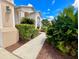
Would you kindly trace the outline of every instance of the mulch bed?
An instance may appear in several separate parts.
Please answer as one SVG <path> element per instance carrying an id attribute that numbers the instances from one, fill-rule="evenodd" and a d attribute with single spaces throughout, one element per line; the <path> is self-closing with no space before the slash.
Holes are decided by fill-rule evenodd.
<path id="1" fill-rule="evenodd" d="M 72 57 L 67 55 L 64 55 L 52 46 L 45 42 L 44 45 L 41 50 L 38 56 L 37 55 L 37 59 L 76 59 Z"/>

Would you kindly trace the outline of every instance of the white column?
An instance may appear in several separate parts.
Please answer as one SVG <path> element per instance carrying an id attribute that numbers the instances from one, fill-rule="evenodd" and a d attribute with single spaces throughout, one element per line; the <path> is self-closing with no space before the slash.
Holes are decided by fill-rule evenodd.
<path id="1" fill-rule="evenodd" d="M 20 24 L 21 15 L 21 11 L 19 11 L 18 18 L 18 24 Z"/>
<path id="2" fill-rule="evenodd" d="M 37 16 L 35 19 L 35 29 L 37 29 Z"/>
<path id="3" fill-rule="evenodd" d="M 14 9 L 13 12 L 13 27 L 15 27 L 15 20 Z"/>
<path id="4" fill-rule="evenodd" d="M 38 29 L 41 29 L 42 25 L 42 21 L 40 19 L 40 28 Z"/>
<path id="5" fill-rule="evenodd" d="M 21 11 L 21 17 L 25 17 L 24 14 L 25 13 Z"/>

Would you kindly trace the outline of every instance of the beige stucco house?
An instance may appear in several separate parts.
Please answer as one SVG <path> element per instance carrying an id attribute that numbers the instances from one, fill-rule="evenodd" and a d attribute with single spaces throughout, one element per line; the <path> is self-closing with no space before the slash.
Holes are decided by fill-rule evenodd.
<path id="1" fill-rule="evenodd" d="M 16 24 L 20 24 L 21 20 L 22 17 L 26 17 L 31 18 L 35 20 L 35 28 L 39 27 L 41 30 L 41 20 L 42 20 L 40 12 L 35 11 L 34 7 L 30 4 L 29 4 L 26 6 L 22 5 L 17 7 L 15 7 L 15 22 Z"/>
<path id="2" fill-rule="evenodd" d="M 19 37 L 17 29 L 15 28 L 15 24 L 14 11 L 14 5 L 13 0 L 0 0 L 0 47 L 7 47 L 16 43 L 19 39 Z"/>
<path id="3" fill-rule="evenodd" d="M 17 29 L 15 28 L 15 24 L 20 24 L 21 20 L 19 20 L 23 17 L 27 17 L 31 18 L 35 20 L 35 27 L 36 29 L 39 25 L 40 30 L 41 28 L 41 21 L 42 19 L 40 13 L 35 11 L 33 7 L 33 6 L 30 5 L 26 6 L 21 6 L 15 7 L 14 4 L 13 0 L 0 0 L 0 47 L 4 47 L 4 48 L 12 45 L 16 43 L 17 41 L 18 43 L 19 38 L 19 34 Z"/>

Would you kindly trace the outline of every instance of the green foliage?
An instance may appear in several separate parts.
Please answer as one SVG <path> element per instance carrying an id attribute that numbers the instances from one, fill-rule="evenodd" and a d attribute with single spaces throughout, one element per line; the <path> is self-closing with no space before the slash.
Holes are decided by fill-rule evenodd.
<path id="1" fill-rule="evenodd" d="M 49 26 L 50 24 L 50 23 L 47 19 L 43 19 L 42 22 L 43 26 Z"/>
<path id="2" fill-rule="evenodd" d="M 29 18 L 24 17 L 20 20 L 22 20 L 21 23 L 22 24 L 34 24 L 34 20 Z"/>
<path id="3" fill-rule="evenodd" d="M 31 38 L 33 38 L 37 36 L 39 31 L 38 29 L 33 29 L 32 33 Z"/>
<path id="4" fill-rule="evenodd" d="M 53 25 L 49 26 L 47 32 L 47 38 L 48 36 L 47 42 L 51 44 L 51 45 L 54 44 L 56 48 L 63 52 L 64 53 L 69 54 L 73 56 L 76 56 L 77 55 L 78 45 L 78 27 L 77 29 L 78 25 L 77 27 L 78 23 L 77 24 L 76 19 L 78 22 L 78 19 L 76 17 L 79 15 L 75 13 L 74 12 L 71 8 L 71 7 L 67 8 L 66 7 L 65 11 L 64 11 L 57 16 L 55 22 L 54 21 Z"/>
<path id="5" fill-rule="evenodd" d="M 49 25 L 51 25 L 49 21 L 47 19 L 43 19 L 42 22 L 43 27 L 42 25 L 42 31 L 47 32 L 47 29 Z"/>
<path id="6" fill-rule="evenodd" d="M 47 32 L 47 28 L 49 27 L 43 26 L 42 28 L 42 32 Z"/>
<path id="7" fill-rule="evenodd" d="M 17 25 L 16 26 L 16 27 L 19 31 L 20 39 L 25 42 L 29 41 L 30 39 L 36 37 L 38 35 L 38 31 L 39 30 L 35 29 L 34 25 L 26 24 L 19 24 Z"/>

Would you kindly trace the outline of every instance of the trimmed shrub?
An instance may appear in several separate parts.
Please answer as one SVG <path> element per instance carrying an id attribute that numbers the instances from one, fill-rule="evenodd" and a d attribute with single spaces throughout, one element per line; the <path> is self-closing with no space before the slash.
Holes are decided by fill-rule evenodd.
<path id="1" fill-rule="evenodd" d="M 31 37 L 32 38 L 36 37 L 38 34 L 39 30 L 37 29 L 33 29 L 33 31 Z"/>
<path id="2" fill-rule="evenodd" d="M 16 27 L 19 31 L 20 40 L 24 41 L 25 42 L 26 42 L 35 37 L 38 35 L 38 31 L 39 30 L 35 29 L 34 25 L 26 24 L 19 24 L 17 25 L 16 26 Z"/>
<path id="3" fill-rule="evenodd" d="M 35 21 L 33 21 L 35 20 L 30 18 L 24 17 L 21 19 L 21 24 L 34 24 Z"/>
<path id="4" fill-rule="evenodd" d="M 47 32 L 47 28 L 49 28 L 47 26 L 43 26 L 41 30 L 43 32 Z"/>

